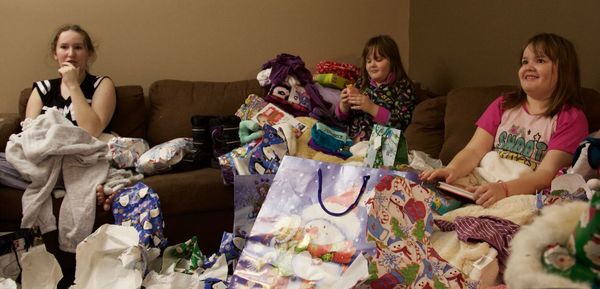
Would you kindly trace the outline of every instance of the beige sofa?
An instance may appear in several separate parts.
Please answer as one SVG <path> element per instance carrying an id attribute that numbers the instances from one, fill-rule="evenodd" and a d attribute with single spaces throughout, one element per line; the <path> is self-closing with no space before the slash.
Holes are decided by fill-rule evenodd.
<path id="1" fill-rule="evenodd" d="M 248 80 L 222 83 L 169 80 L 160 80 L 151 84 L 146 101 L 141 86 L 125 86 L 117 87 L 118 106 L 111 127 L 122 136 L 146 138 L 152 146 L 177 137 L 191 137 L 190 116 L 195 114 L 204 115 L 229 115 L 234 113 L 249 93 L 263 95 L 264 91 L 255 80 Z M 182 242 L 194 235 L 199 237 L 201 248 L 207 255 L 217 251 L 223 231 L 232 230 L 233 212 L 233 188 L 222 184 L 220 170 L 211 168 L 183 172 L 175 172 L 147 177 L 143 181 L 158 192 L 166 224 L 164 233 L 170 244 Z M 415 109 L 412 123 L 406 132 L 409 148 L 424 151 L 446 163 L 467 143 L 475 129 L 474 122 L 492 100 L 503 92 L 515 90 L 513 86 L 497 86 L 493 87 L 461 88 L 451 91 L 448 95 L 429 98 L 420 91 L 418 99 L 422 100 Z M 20 225 L 22 191 L 0 186 L 0 232 L 15 230 Z M 4 151 L 8 135 L 19 132 L 19 120 L 23 118 L 25 105 L 31 89 L 21 92 L 19 114 L 0 114 L 2 121 L 0 128 L 0 151 Z M 584 89 L 585 110 L 592 131 L 600 129 L 600 114 L 592 110 L 600 106 L 600 94 L 594 90 Z M 67 274 L 74 266 L 73 256 L 57 252 Z M 113 220 L 111 214 L 98 210 L 96 214 L 96 227 Z M 49 247 L 56 247 L 56 240 L 48 238 Z M 55 216 L 57 211 L 60 200 L 55 200 Z"/>
<path id="2" fill-rule="evenodd" d="M 253 93 L 261 95 L 265 93 L 256 80 L 249 80 L 230 82 L 212 82 L 165 80 L 160 80 L 151 84 L 146 100 L 141 86 L 117 86 L 117 109 L 111 124 L 112 129 L 120 135 L 130 137 L 140 137 L 148 140 L 151 146 L 179 137 L 191 137 L 191 129 L 190 116 L 195 115 L 221 116 L 233 114 L 243 102 L 247 95 Z M 147 177 L 142 181 L 158 192 L 165 222 L 164 233 L 170 245 L 185 241 L 194 235 L 198 236 L 201 249 L 206 255 L 217 252 L 223 231 L 232 231 L 233 223 L 233 187 L 223 185 L 219 169 L 203 168 L 197 170 L 169 173 Z M 0 232 L 18 230 L 21 217 L 21 199 L 23 191 L 0 185 Z M 0 151 L 4 152 L 9 135 L 20 131 L 19 122 L 24 118 L 25 106 L 32 89 L 24 89 L 21 94 L 19 102 L 19 114 L 0 114 Z M 50 250 L 56 254 L 66 274 L 72 273 L 74 266 L 74 255 L 57 251 L 56 233 L 46 235 L 45 241 Z M 95 227 L 113 222 L 112 214 L 99 209 L 96 213 Z M 54 200 L 55 215 L 58 216 L 58 210 L 61 200 Z"/>

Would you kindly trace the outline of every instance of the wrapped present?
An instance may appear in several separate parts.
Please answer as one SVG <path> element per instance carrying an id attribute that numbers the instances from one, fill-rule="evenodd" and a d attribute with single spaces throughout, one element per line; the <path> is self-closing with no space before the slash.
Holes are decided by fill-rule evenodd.
<path id="1" fill-rule="evenodd" d="M 113 165 L 118 168 L 127 168 L 134 167 L 138 159 L 149 149 L 149 145 L 144 139 L 140 138 L 114 137 L 109 140 L 108 144 L 109 150 L 110 160 Z"/>
<path id="2" fill-rule="evenodd" d="M 168 171 L 172 169 L 172 166 L 180 162 L 187 153 L 188 153 L 194 150 L 192 138 L 178 138 L 171 140 L 153 147 L 141 156 L 136 163 L 136 171 L 145 175 L 160 174 Z"/>
<path id="3" fill-rule="evenodd" d="M 234 114 L 242 120 L 247 120 L 251 119 L 263 108 L 269 103 L 261 97 L 255 94 L 251 94 L 247 96 L 244 102 L 240 107 Z"/>
<path id="4" fill-rule="evenodd" d="M 155 247 L 162 248 L 166 246 L 167 240 L 164 236 L 163 232 L 164 228 L 164 223 L 160 206 L 160 201 L 157 193 L 142 182 L 139 182 L 134 185 L 123 189 L 118 192 L 113 201 L 112 210 L 116 225 L 130 226 L 135 228 L 139 235 L 139 240 L 140 244 L 148 247 Z"/>
<path id="5" fill-rule="evenodd" d="M 313 76 L 313 80 L 326 87 L 329 87 L 339 89 L 343 89 L 346 85 L 350 83 L 350 80 L 347 79 L 335 74 L 331 73 L 326 73 L 322 74 L 316 74 Z"/>
<path id="6" fill-rule="evenodd" d="M 262 140 L 262 138 L 252 141 L 223 155 L 217 157 L 221 171 L 222 178 L 224 183 L 229 185 L 233 184 L 235 175 L 239 175 L 235 167 L 235 163 L 238 158 L 243 158 L 255 148 Z"/>
<path id="7" fill-rule="evenodd" d="M 347 79 L 351 82 L 355 82 L 358 77 L 360 73 L 360 70 L 358 66 L 352 64 L 336 62 L 334 61 L 325 60 L 320 62 L 316 65 L 316 74 L 323 74 L 330 73 L 335 74 Z"/>

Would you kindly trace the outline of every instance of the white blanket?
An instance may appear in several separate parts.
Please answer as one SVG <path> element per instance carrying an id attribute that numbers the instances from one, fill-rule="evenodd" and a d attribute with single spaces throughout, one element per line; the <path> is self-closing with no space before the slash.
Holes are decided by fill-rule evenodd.
<path id="1" fill-rule="evenodd" d="M 23 132 L 11 135 L 6 147 L 6 158 L 20 173 L 23 177 L 32 182 L 25 191 L 22 199 L 23 215 L 21 223 L 21 228 L 28 228 L 38 225 L 43 233 L 56 230 L 56 220 L 52 212 L 51 193 L 61 173 L 67 193 L 61 205 L 59 216 L 59 244 L 61 249 L 68 252 L 75 252 L 77 244 L 92 232 L 95 217 L 96 201 L 96 186 L 103 183 L 107 176 L 109 164 L 106 158 L 107 145 L 88 134 L 85 130 L 75 126 L 54 108 L 32 120 Z"/>

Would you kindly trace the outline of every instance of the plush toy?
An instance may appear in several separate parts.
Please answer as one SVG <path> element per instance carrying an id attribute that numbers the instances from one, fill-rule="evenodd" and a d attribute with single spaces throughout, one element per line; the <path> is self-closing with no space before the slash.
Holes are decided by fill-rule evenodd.
<path id="1" fill-rule="evenodd" d="M 257 139 L 263 136 L 264 132 L 262 131 L 260 126 L 257 122 L 250 120 L 244 120 L 240 122 L 239 127 L 239 136 L 241 144 L 245 144 L 248 143 L 253 140 Z"/>
<path id="2" fill-rule="evenodd" d="M 592 191 L 600 189 L 600 131 L 591 134 L 585 141 L 581 143 L 576 152 L 574 157 L 574 161 L 572 165 L 568 170 L 567 173 L 572 173 L 581 175 L 587 182 L 587 186 Z M 591 199 L 591 196 L 587 197 Z"/>

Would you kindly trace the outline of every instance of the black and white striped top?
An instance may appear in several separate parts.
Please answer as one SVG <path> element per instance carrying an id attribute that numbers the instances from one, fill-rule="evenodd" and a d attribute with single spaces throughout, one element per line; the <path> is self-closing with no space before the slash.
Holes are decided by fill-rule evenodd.
<path id="1" fill-rule="evenodd" d="M 61 83 L 61 78 L 39 81 L 38 81 L 33 84 L 33 88 L 36 89 L 40 96 L 43 104 L 42 113 L 52 107 L 56 107 L 61 113 L 75 125 L 77 125 L 76 116 L 73 110 L 71 97 L 63 98 L 60 87 Z M 85 78 L 81 84 L 80 87 L 86 99 L 87 103 L 91 105 L 93 95 L 95 91 L 105 76 L 97 76 L 89 74 L 86 74 Z"/>

